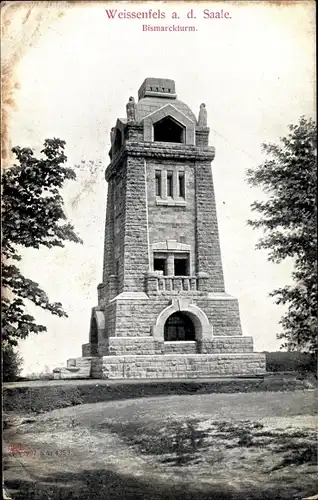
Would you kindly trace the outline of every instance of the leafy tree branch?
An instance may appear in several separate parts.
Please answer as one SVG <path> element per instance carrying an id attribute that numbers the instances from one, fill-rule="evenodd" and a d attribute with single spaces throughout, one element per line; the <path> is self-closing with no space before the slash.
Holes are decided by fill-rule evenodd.
<path id="1" fill-rule="evenodd" d="M 59 302 L 51 303 L 45 292 L 41 289 L 37 283 L 25 277 L 14 263 L 22 259 L 18 249 L 21 247 L 38 249 L 43 246 L 48 248 L 57 247 L 64 247 L 66 241 L 82 243 L 80 237 L 75 233 L 73 225 L 68 221 L 64 209 L 64 202 L 60 192 L 66 181 L 76 179 L 75 171 L 71 168 L 65 166 L 67 159 L 64 153 L 65 142 L 59 139 L 45 139 L 40 158 L 34 158 L 34 152 L 29 148 L 16 147 L 12 149 L 18 162 L 3 172 L 2 178 L 2 340 L 9 345 L 17 345 L 19 339 L 25 338 L 31 333 L 38 333 L 46 330 L 45 326 L 36 324 L 35 319 L 26 312 L 25 300 L 29 300 L 37 306 L 55 315 L 62 317 L 68 316 Z"/>
<path id="2" fill-rule="evenodd" d="M 317 347 L 317 197 L 317 173 L 316 166 L 317 154 L 316 123 L 311 118 L 301 117 L 298 124 L 289 126 L 289 134 L 281 139 L 279 144 L 262 144 L 263 151 L 267 157 L 263 164 L 247 171 L 247 181 L 251 187 L 261 187 L 268 197 L 266 201 L 255 201 L 251 206 L 252 211 L 258 215 L 257 219 L 247 221 L 250 226 L 263 231 L 263 235 L 257 244 L 257 248 L 268 250 L 268 260 L 278 263 L 290 257 L 295 265 L 292 275 L 294 285 L 275 290 L 271 294 L 277 304 L 288 305 L 287 313 L 280 319 L 283 331 L 277 338 L 285 340 L 284 348 L 315 352 Z"/>

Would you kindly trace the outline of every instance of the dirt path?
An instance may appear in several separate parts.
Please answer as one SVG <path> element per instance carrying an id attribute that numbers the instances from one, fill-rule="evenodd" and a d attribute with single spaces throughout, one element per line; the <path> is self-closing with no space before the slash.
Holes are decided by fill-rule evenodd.
<path id="1" fill-rule="evenodd" d="M 5 468 L 5 480 L 14 500 L 63 500 L 70 499 L 83 500 L 89 498 L 100 500 L 181 500 L 281 499 L 298 499 L 318 491 L 313 458 L 310 454 L 315 446 L 315 392 L 298 391 L 286 393 L 221 394 L 161 397 L 85 405 L 51 411 L 6 431 Z"/>

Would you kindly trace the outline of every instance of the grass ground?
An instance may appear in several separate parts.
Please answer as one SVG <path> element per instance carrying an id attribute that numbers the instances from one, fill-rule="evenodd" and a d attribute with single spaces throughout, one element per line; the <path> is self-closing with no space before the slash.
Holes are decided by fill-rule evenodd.
<path id="1" fill-rule="evenodd" d="M 301 379 L 294 374 L 285 374 L 281 373 L 272 376 L 248 378 L 230 377 L 210 379 L 197 379 L 179 380 L 173 379 L 155 380 L 70 380 L 32 381 L 8 383 L 4 384 L 3 399 L 4 412 L 9 414 L 22 413 L 31 413 L 36 414 L 50 411 L 55 409 L 84 404 L 111 401 L 141 397 L 149 397 L 166 395 L 189 394 L 236 393 L 273 391 L 293 391 L 297 389 L 312 388 L 316 387 L 316 381 L 312 383 L 306 379 Z"/>
<path id="2" fill-rule="evenodd" d="M 300 499 L 318 492 L 318 482 L 316 478 L 316 428 L 315 405 L 317 391 L 290 391 L 286 392 L 257 392 L 229 394 L 176 395 L 105 402 L 75 406 L 29 416 L 5 431 L 5 482 L 14 500 L 83 500 L 89 498 L 100 500 L 174 500 Z"/>

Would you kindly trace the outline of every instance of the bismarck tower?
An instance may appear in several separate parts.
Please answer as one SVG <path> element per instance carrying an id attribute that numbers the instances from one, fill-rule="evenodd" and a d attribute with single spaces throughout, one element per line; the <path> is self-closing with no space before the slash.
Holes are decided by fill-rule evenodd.
<path id="1" fill-rule="evenodd" d="M 242 335 L 238 301 L 225 292 L 211 164 L 216 150 L 208 145 L 209 133 L 205 104 L 201 104 L 198 119 L 186 104 L 177 99 L 174 80 L 147 77 L 139 90 L 137 104 L 132 96 L 126 106 L 126 118 L 119 118 L 111 133 L 110 163 L 106 170 L 108 186 L 105 235 L 103 279 L 98 288 L 98 304 L 92 311 L 88 344 L 83 345 L 83 357 L 73 361 L 77 366 L 84 357 L 92 362 L 92 376 L 107 378 L 190 378 L 229 375 L 265 373 L 265 358 L 263 354 L 253 352 L 253 338 Z"/>

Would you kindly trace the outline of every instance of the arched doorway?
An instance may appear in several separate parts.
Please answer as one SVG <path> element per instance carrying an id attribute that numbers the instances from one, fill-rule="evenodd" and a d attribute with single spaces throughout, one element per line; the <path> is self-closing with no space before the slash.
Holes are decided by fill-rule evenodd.
<path id="1" fill-rule="evenodd" d="M 152 328 L 152 334 L 156 341 L 160 342 L 164 342 L 165 338 L 165 329 L 168 334 L 168 324 L 166 327 L 167 320 L 176 313 L 179 313 L 182 317 L 186 316 L 186 321 L 191 320 L 193 327 L 190 331 L 194 332 L 191 339 L 197 341 L 208 340 L 212 340 L 212 326 L 203 310 L 191 302 L 192 299 L 178 298 L 173 300 L 171 304 L 161 311 L 157 317 L 155 325 Z"/>
<path id="2" fill-rule="evenodd" d="M 164 341 L 195 341 L 195 328 L 193 323 L 189 316 L 184 313 L 180 312 L 175 312 L 169 316 L 165 323 L 164 328 Z"/>

